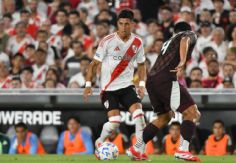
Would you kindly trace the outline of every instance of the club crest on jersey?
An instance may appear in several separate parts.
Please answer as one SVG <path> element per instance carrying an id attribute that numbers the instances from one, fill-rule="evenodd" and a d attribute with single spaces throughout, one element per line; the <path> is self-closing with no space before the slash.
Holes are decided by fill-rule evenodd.
<path id="1" fill-rule="evenodd" d="M 132 49 L 134 53 L 137 53 L 138 47 L 136 45 L 132 45 Z"/>
<path id="2" fill-rule="evenodd" d="M 104 103 L 105 108 L 108 109 L 109 107 L 109 101 L 107 99 Z"/>

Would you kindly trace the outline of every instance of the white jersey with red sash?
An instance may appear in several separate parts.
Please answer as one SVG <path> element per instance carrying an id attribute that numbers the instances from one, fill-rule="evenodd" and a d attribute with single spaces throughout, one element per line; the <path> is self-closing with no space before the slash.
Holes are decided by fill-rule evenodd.
<path id="1" fill-rule="evenodd" d="M 94 59 L 99 61 L 102 62 L 101 75 L 101 87 L 103 91 L 112 91 L 124 88 L 134 84 L 133 83 L 134 67 L 135 63 L 141 63 L 145 62 L 145 58 L 143 45 L 142 41 L 139 37 L 132 33 L 128 41 L 127 42 L 123 42 L 119 37 L 117 33 L 112 33 L 104 38 L 100 43 L 98 48 L 94 57 Z"/>
<path id="2" fill-rule="evenodd" d="M 32 67 L 34 71 L 33 75 L 33 79 L 36 83 L 37 81 L 37 84 L 43 84 L 44 81 L 45 83 L 46 74 L 48 69 L 48 65 L 45 65 L 47 64 L 40 66 L 42 67 L 38 67 L 35 63 Z"/>
<path id="3" fill-rule="evenodd" d="M 51 26 L 51 34 L 61 36 L 62 34 L 62 32 L 64 28 L 64 26 L 60 26 L 56 24 L 55 24 Z"/>
<path id="4" fill-rule="evenodd" d="M 7 76 L 4 80 L 0 81 L 0 89 L 5 89 L 10 88 L 11 84 L 11 77 L 9 76 Z"/>
<path id="5" fill-rule="evenodd" d="M 8 42 L 7 49 L 9 51 L 14 55 L 17 53 L 21 53 L 23 54 L 27 46 L 28 45 L 33 43 L 34 41 L 30 35 L 27 35 L 21 42 L 17 42 L 16 37 L 17 36 L 12 36 L 9 40 Z"/>

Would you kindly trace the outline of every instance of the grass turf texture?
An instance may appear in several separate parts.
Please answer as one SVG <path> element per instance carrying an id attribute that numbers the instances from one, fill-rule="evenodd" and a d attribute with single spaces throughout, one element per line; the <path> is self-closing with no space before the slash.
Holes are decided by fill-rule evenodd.
<path id="1" fill-rule="evenodd" d="M 119 156 L 117 160 L 111 161 L 98 161 L 93 155 L 87 156 L 71 156 L 51 155 L 41 155 L 43 156 L 36 155 L 32 156 L 26 155 L 0 155 L 0 163 L 98 163 L 105 162 L 122 163 L 133 162 L 135 161 L 130 161 L 128 157 L 124 155 Z M 204 163 L 236 163 L 236 156 L 198 156 L 201 158 L 201 162 Z M 162 156 L 150 156 L 151 161 L 140 161 L 143 162 L 147 162 L 152 163 L 150 162 L 157 163 L 181 163 L 185 162 L 181 160 L 176 160 L 174 157 L 161 155 Z"/>

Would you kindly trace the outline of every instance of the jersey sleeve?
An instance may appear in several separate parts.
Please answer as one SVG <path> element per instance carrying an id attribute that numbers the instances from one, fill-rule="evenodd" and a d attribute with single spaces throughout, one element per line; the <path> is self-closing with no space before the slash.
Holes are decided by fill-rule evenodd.
<path id="1" fill-rule="evenodd" d="M 57 154 L 63 154 L 64 152 L 64 131 L 60 136 L 57 147 Z"/>
<path id="2" fill-rule="evenodd" d="M 30 154 L 37 154 L 38 144 L 38 138 L 36 137 L 37 136 L 32 134 L 30 138 Z"/>
<path id="3" fill-rule="evenodd" d="M 99 61 L 102 62 L 105 57 L 107 54 L 106 55 L 107 51 L 106 53 L 107 49 L 106 51 L 107 44 L 108 43 L 103 41 L 103 39 L 99 44 L 99 45 L 95 53 L 94 58 L 94 59 Z"/>
<path id="4" fill-rule="evenodd" d="M 137 56 L 136 59 L 137 63 L 141 63 L 145 62 L 146 58 L 145 59 L 144 48 L 143 44 L 142 42 L 137 52 Z"/>

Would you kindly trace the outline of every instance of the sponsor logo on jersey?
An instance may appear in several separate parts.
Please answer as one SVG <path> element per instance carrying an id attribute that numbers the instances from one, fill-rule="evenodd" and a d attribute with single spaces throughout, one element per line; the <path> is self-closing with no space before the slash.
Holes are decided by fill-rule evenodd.
<path id="1" fill-rule="evenodd" d="M 118 46 L 113 50 L 116 51 L 120 51 L 120 48 Z"/>
<path id="2" fill-rule="evenodd" d="M 133 58 L 131 56 L 113 56 L 113 59 L 116 60 L 127 60 L 129 61 Z"/>
<path id="3" fill-rule="evenodd" d="M 107 99 L 104 103 L 105 108 L 108 109 L 109 107 L 109 101 Z"/>
<path id="4" fill-rule="evenodd" d="M 95 56 L 100 57 L 100 54 L 96 53 Z"/>

